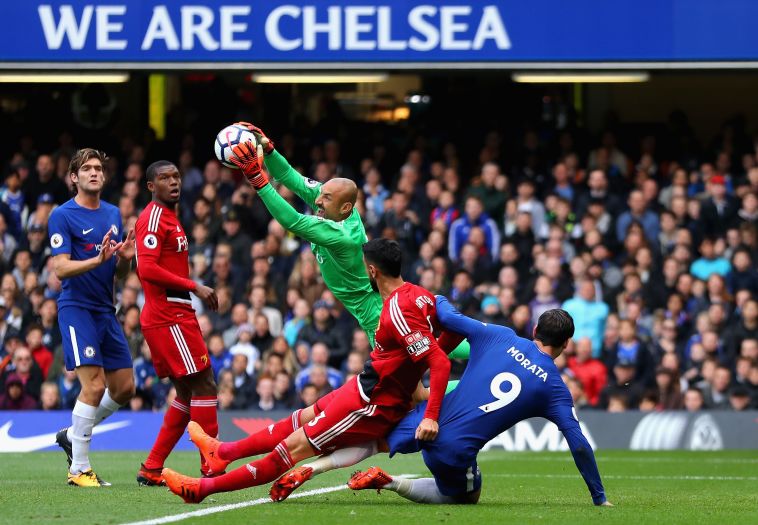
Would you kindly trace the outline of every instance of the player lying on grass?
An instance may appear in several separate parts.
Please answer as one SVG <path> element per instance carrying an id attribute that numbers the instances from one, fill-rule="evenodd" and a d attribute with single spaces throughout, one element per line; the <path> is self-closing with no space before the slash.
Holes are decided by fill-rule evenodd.
<path id="1" fill-rule="evenodd" d="M 364 267 L 361 247 L 367 240 L 364 225 L 355 204 L 359 190 L 354 181 L 346 178 L 334 178 L 323 184 L 304 177 L 292 168 L 284 157 L 275 150 L 274 144 L 261 129 L 247 122 L 239 122 L 235 124 L 247 127 L 258 139 L 258 148 L 251 143 L 245 143 L 235 146 L 230 160 L 237 165 L 255 189 L 271 214 L 283 227 L 310 242 L 325 283 L 335 296 L 356 319 L 368 336 L 372 347 L 382 307 L 382 301 L 378 293 L 372 290 Z M 317 215 L 307 215 L 299 213 L 274 189 L 262 168 L 264 160 L 267 169 L 274 179 L 298 195 Z M 464 342 L 450 354 L 451 358 L 467 359 L 468 345 Z"/>
<path id="2" fill-rule="evenodd" d="M 482 323 L 461 314 L 450 305 L 446 298 L 437 295 L 436 302 L 438 318 L 444 329 L 466 336 L 471 344 L 470 360 L 458 387 L 446 396 L 440 415 L 440 433 L 435 441 L 419 441 L 413 429 L 426 408 L 426 403 L 422 403 L 403 419 L 388 437 L 386 444 L 370 444 L 338 451 L 299 469 L 312 469 L 313 474 L 363 461 L 376 448 L 389 449 L 390 454 L 422 452 L 423 459 L 434 477 L 421 479 L 394 479 L 376 466 L 355 474 L 347 484 L 354 489 L 385 489 L 394 491 L 407 499 L 422 503 L 477 503 L 481 488 L 481 475 L 476 462 L 477 454 L 486 443 L 522 420 L 533 417 L 544 417 L 557 425 L 566 439 L 576 464 L 588 487 L 594 504 L 609 507 L 591 447 L 582 433 L 574 410 L 572 398 L 553 361 L 562 353 L 574 332 L 573 320 L 566 311 L 558 309 L 549 310 L 540 316 L 532 341 L 517 336 L 513 330 L 502 326 Z"/>
<path id="3" fill-rule="evenodd" d="M 298 462 L 318 454 L 377 440 L 385 436 L 408 413 L 414 392 L 426 370 L 430 369 L 430 391 L 423 415 L 419 420 L 414 436 L 423 441 L 435 439 L 438 431 L 437 420 L 451 365 L 433 334 L 437 322 L 434 297 L 424 289 L 401 279 L 401 251 L 397 242 L 385 239 L 375 239 L 362 246 L 371 287 L 378 291 L 384 302 L 376 335 L 375 348 L 361 373 L 343 386 L 320 399 L 312 406 L 298 411 L 266 429 L 238 442 L 222 443 L 203 432 L 195 424 L 190 424 L 190 435 L 213 471 L 223 471 L 230 461 L 269 451 L 267 456 L 219 477 L 208 479 L 193 479 L 164 468 L 163 475 L 170 490 L 188 502 L 196 503 L 213 493 L 242 489 L 267 483 L 280 477 Z M 285 475 L 272 487 L 272 500 L 281 499 L 277 491 L 282 490 L 288 493 L 309 478 Z"/>

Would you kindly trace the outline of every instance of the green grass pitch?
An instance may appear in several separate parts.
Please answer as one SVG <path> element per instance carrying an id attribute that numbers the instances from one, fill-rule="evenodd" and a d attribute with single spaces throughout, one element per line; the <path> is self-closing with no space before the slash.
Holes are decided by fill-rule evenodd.
<path id="1" fill-rule="evenodd" d="M 480 454 L 479 464 L 484 478 L 481 501 L 477 506 L 437 506 L 413 504 L 386 490 L 379 496 L 373 490 L 354 493 L 347 489 L 292 499 L 280 504 L 267 503 L 187 518 L 179 523 L 313 525 L 343 523 L 379 525 L 521 523 L 603 523 L 664 524 L 683 523 L 758 524 L 758 450 L 713 452 L 650 452 L 600 451 L 597 459 L 609 499 L 617 506 L 613 508 L 595 508 L 569 453 L 511 453 L 496 450 Z M 65 485 L 65 458 L 59 451 L 27 454 L 0 454 L 0 523 L 69 524 L 83 525 L 118 524 L 169 517 L 184 513 L 267 497 L 268 486 L 232 493 L 214 495 L 199 505 L 187 505 L 163 488 L 137 487 L 134 477 L 143 453 L 94 453 L 91 460 L 96 471 L 114 486 L 100 489 L 82 489 Z M 388 459 L 385 455 L 363 462 L 359 467 L 379 464 L 392 473 L 424 475 L 426 471 L 419 454 Z M 352 471 L 344 469 L 315 478 L 295 493 L 344 484 Z M 176 453 L 170 459 L 168 465 L 184 473 L 198 472 L 197 453 Z"/>

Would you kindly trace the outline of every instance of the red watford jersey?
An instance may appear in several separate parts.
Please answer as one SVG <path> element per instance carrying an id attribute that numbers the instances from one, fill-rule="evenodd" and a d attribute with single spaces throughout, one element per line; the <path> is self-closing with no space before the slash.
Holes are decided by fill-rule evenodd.
<path id="1" fill-rule="evenodd" d="M 378 405 L 391 405 L 410 408 L 412 395 L 422 377 L 435 358 L 441 358 L 446 368 L 443 382 L 442 392 L 438 392 L 441 400 L 449 371 L 449 363 L 446 355 L 439 347 L 433 334 L 438 327 L 434 296 L 424 289 L 410 283 L 404 283 L 384 301 L 379 326 L 376 333 L 376 345 L 359 378 L 359 382 L 364 399 Z"/>
<path id="2" fill-rule="evenodd" d="M 145 304 L 141 313 L 141 323 L 143 327 L 163 326 L 180 322 L 187 318 L 194 318 L 195 314 L 189 292 L 195 290 L 196 284 L 189 278 L 188 239 L 173 209 L 151 201 L 140 215 L 135 226 L 136 233 L 137 271 L 143 287 L 145 298 Z"/>

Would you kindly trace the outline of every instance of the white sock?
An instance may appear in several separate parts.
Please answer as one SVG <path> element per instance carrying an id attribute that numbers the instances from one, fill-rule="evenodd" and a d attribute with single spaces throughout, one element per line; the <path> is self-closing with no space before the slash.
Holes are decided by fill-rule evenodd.
<path id="1" fill-rule="evenodd" d="M 383 489 L 394 491 L 404 498 L 419 503 L 448 504 L 456 503 L 454 498 L 443 495 L 439 490 L 433 478 L 407 479 L 401 478 L 393 478 L 393 481 L 385 485 Z"/>
<path id="2" fill-rule="evenodd" d="M 337 450 L 329 455 L 320 457 L 314 461 L 303 465 L 313 468 L 313 476 L 335 469 L 354 465 L 367 458 L 376 454 L 378 450 L 377 442 L 372 442 Z"/>
<path id="3" fill-rule="evenodd" d="M 99 424 L 104 420 L 120 409 L 122 405 L 120 405 L 114 401 L 110 395 L 109 391 L 106 387 L 106 389 L 98 407 L 95 417 L 95 426 Z"/>
<path id="4" fill-rule="evenodd" d="M 109 394 L 109 391 L 106 387 L 106 389 L 95 414 L 95 419 L 94 426 L 96 426 L 111 415 L 117 411 L 123 406 L 116 403 Z M 73 425 L 67 429 L 67 439 L 72 443 L 72 433 Z"/>
<path id="5" fill-rule="evenodd" d="M 71 439 L 72 445 L 72 453 L 73 457 L 70 472 L 74 474 L 85 471 L 91 468 L 89 460 L 89 452 L 91 437 L 97 411 L 97 407 L 85 404 L 81 401 L 77 400 L 72 413 Z"/>

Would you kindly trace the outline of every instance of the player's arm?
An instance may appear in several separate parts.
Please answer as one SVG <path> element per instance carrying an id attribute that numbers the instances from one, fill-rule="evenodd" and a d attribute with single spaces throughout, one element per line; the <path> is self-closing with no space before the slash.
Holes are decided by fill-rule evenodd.
<path id="1" fill-rule="evenodd" d="M 53 266 L 56 277 L 60 280 L 64 280 L 70 278 L 83 274 L 98 267 L 112 258 L 115 253 L 120 249 L 123 243 L 116 243 L 110 239 L 111 232 L 109 231 L 104 237 L 101 244 L 101 250 L 96 256 L 83 260 L 72 260 L 70 256 L 70 239 L 67 248 L 63 245 L 57 248 L 55 246 L 61 237 L 55 237 L 61 233 L 54 233 L 51 236 L 51 245 L 53 245 Z"/>
<path id="2" fill-rule="evenodd" d="M 126 278 L 131 270 L 131 263 L 136 252 L 134 243 L 135 235 L 134 229 L 129 231 L 129 232 L 121 248 L 118 252 L 118 261 L 116 267 L 116 275 L 117 279 L 122 280 Z M 119 231 L 121 231 L 122 226 L 119 221 Z"/>
<path id="3" fill-rule="evenodd" d="M 287 230 L 312 243 L 323 246 L 334 246 L 351 240 L 345 235 L 342 226 L 332 221 L 315 216 L 302 214 L 296 211 L 269 183 L 259 191 L 259 196 L 275 219 Z"/>
<path id="4" fill-rule="evenodd" d="M 301 198 L 312 209 L 316 210 L 315 200 L 319 197 L 321 184 L 310 179 L 304 177 L 293 168 L 284 157 L 275 150 L 273 141 L 270 140 L 261 129 L 251 123 L 243 122 L 236 123 L 246 127 L 254 133 L 264 153 L 264 161 L 266 168 L 271 176 Z"/>
<path id="5" fill-rule="evenodd" d="M 574 412 L 573 406 L 565 405 L 551 406 L 547 418 L 556 424 L 565 437 L 577 467 L 581 474 L 590 492 L 594 505 L 611 505 L 607 501 L 593 451 L 589 443 L 583 434 Z"/>
<path id="6" fill-rule="evenodd" d="M 402 306 L 395 303 L 395 309 L 392 317 L 394 326 L 410 357 L 415 362 L 424 361 L 430 371 L 430 382 L 429 395 L 423 419 L 416 432 L 416 438 L 420 440 L 434 440 L 439 432 L 438 423 L 439 415 L 449 376 L 451 365 L 446 353 L 441 349 L 434 335 L 426 314 L 429 310 L 418 308 L 415 303 L 408 302 Z"/>
<path id="7" fill-rule="evenodd" d="M 450 304 L 446 297 L 438 294 L 435 299 L 437 310 L 437 317 L 440 323 L 445 330 L 454 332 L 465 336 L 469 341 L 475 336 L 480 333 L 486 328 L 486 324 L 462 314 Z M 503 326 L 504 330 L 512 330 Z"/>

